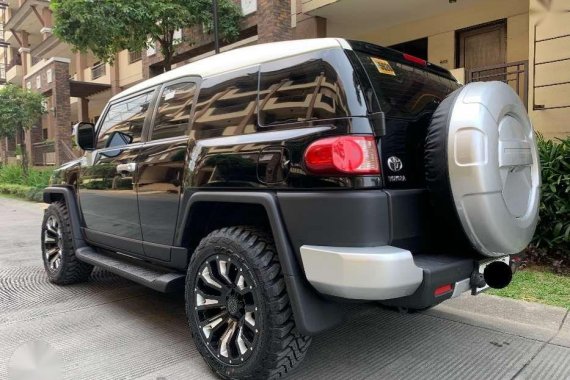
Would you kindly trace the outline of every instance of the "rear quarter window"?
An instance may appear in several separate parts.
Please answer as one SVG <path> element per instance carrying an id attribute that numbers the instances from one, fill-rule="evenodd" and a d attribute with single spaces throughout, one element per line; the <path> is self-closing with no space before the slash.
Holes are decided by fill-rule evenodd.
<path id="1" fill-rule="evenodd" d="M 323 120 L 347 117 L 349 113 L 346 98 L 342 84 L 335 68 L 329 63 L 322 59 L 308 56 L 304 57 L 301 56 L 263 64 L 260 75 L 259 90 L 259 123 L 263 126 L 302 122 L 314 120 Z"/>

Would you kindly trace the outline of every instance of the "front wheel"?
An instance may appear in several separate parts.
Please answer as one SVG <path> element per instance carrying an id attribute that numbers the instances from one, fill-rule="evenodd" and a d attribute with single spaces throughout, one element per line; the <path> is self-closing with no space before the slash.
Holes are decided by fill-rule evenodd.
<path id="1" fill-rule="evenodd" d="M 186 279 L 186 311 L 195 344 L 209 366 L 221 377 L 227 379 L 254 379 L 279 378 L 288 373 L 302 361 L 312 338 L 301 335 L 296 328 L 279 261 L 271 238 L 261 231 L 250 227 L 230 227 L 214 231 L 204 238 L 192 256 Z"/>
<path id="2" fill-rule="evenodd" d="M 78 260 L 75 255 L 72 236 L 71 223 L 68 210 L 64 202 L 53 202 L 45 211 L 41 232 L 41 236 L 42 256 L 46 272 L 50 281 L 59 285 L 65 285 L 82 282 L 87 280 L 92 272 L 93 266 Z"/>

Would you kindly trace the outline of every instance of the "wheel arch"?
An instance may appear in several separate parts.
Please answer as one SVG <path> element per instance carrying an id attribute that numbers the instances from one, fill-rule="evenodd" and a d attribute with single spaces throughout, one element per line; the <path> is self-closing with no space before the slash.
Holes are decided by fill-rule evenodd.
<path id="1" fill-rule="evenodd" d="M 285 226 L 281 218 L 277 200 L 275 194 L 264 192 L 195 192 L 189 198 L 184 206 L 175 245 L 190 244 L 188 251 L 190 256 L 195 249 L 191 246 L 205 236 L 212 227 L 216 225 L 216 215 L 213 224 L 206 223 L 206 227 L 202 227 L 204 214 L 208 213 L 212 207 L 224 210 L 246 210 L 252 212 L 247 218 L 240 218 L 238 224 L 242 225 L 251 219 L 261 227 L 263 222 L 267 223 L 266 227 L 273 237 L 283 273 L 296 324 L 300 332 L 305 335 L 314 335 L 329 328 L 333 327 L 343 320 L 345 313 L 338 303 L 325 299 L 316 292 L 307 281 L 297 258 L 289 241 Z M 224 223 L 215 228 L 227 226 L 238 219 L 232 216 L 224 219 Z M 199 229 L 196 235 L 191 231 L 195 228 Z"/>
<path id="2" fill-rule="evenodd" d="M 74 188 L 72 185 L 63 185 L 59 186 L 50 186 L 44 189 L 43 194 L 43 198 L 44 202 L 49 204 L 60 201 L 64 201 L 68 209 L 73 235 L 73 241 L 75 249 L 81 248 L 87 246 L 81 231 L 82 224 L 82 220 Z"/>

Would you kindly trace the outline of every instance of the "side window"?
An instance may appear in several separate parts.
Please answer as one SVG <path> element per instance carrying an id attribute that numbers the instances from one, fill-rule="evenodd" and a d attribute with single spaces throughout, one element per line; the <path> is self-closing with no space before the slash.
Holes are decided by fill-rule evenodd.
<path id="1" fill-rule="evenodd" d="M 142 134 L 144 123 L 154 91 L 148 92 L 111 105 L 106 114 L 100 128 L 97 143 L 97 148 L 113 147 L 140 142 Z"/>
<path id="2" fill-rule="evenodd" d="M 192 108 L 193 101 L 196 90 L 196 84 L 192 82 L 183 82 L 170 85 L 165 87 L 158 102 L 158 107 L 153 129 L 152 130 L 151 140 L 161 139 L 173 137 L 182 136 L 188 133 L 189 119 Z"/>
<path id="3" fill-rule="evenodd" d="M 259 104 L 260 108 L 259 120 L 261 125 L 269 126 L 269 125 L 346 117 L 348 113 L 343 87 L 333 66 L 321 59 L 306 56 L 264 64 L 261 71 L 260 78 Z"/>
<path id="4" fill-rule="evenodd" d="M 202 83 L 196 106 L 191 136 L 196 139 L 200 139 L 243 134 L 255 132 L 258 76 L 258 66 L 205 79 Z"/>

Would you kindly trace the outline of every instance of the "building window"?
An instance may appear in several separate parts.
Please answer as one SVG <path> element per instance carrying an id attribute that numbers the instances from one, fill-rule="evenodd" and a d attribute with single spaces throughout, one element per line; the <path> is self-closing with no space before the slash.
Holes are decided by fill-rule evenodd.
<path id="1" fill-rule="evenodd" d="M 104 63 L 98 62 L 93 65 L 91 69 L 91 76 L 92 80 L 99 78 L 105 75 L 106 73 L 106 64 Z"/>
<path id="2" fill-rule="evenodd" d="M 141 60 L 142 58 L 142 53 L 141 51 L 137 51 L 133 52 L 129 51 L 129 64 L 131 64 Z"/>
<path id="3" fill-rule="evenodd" d="M 196 89 L 196 84 L 192 82 L 181 82 L 165 87 L 160 98 L 156 118 L 152 132 L 152 140 L 183 136 L 188 133 L 189 119 L 192 108 L 194 96 Z"/>

